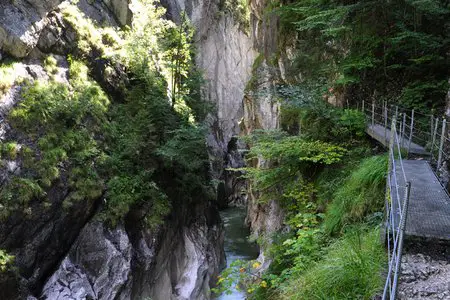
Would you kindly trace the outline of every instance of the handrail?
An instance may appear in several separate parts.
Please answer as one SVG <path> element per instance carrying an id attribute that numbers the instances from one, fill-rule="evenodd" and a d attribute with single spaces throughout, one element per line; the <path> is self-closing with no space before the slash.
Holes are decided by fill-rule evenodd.
<path id="1" fill-rule="evenodd" d="M 409 199 L 411 185 L 407 178 L 403 163 L 400 135 L 397 131 L 396 120 L 395 115 L 392 120 L 390 141 L 389 146 L 389 154 L 388 171 L 385 204 L 386 210 L 385 221 L 386 239 L 388 254 L 388 270 L 383 292 L 382 300 L 395 300 L 397 292 L 398 282 L 400 271 L 404 235 Z M 396 177 L 398 172 L 400 172 L 400 178 Z"/>
<path id="2" fill-rule="evenodd" d="M 443 162 L 448 158 L 450 158 L 450 154 L 445 151 L 446 144 L 450 144 L 450 138 L 447 133 L 447 123 L 445 119 L 436 118 L 431 114 L 425 114 L 397 106 L 388 105 L 384 100 L 381 105 L 373 102 L 369 104 L 362 101 L 361 110 L 365 115 L 369 124 L 373 125 L 378 125 L 384 127 L 384 131 L 385 145 L 387 145 L 388 139 L 388 132 L 390 129 L 390 122 L 394 116 L 396 119 L 396 128 L 399 135 L 400 142 L 400 148 L 407 150 L 407 154 L 410 154 L 412 145 L 416 145 L 420 146 L 428 152 L 430 156 L 428 159 L 435 173 L 439 175 Z M 426 117 L 431 117 L 426 120 L 416 117 L 417 114 Z"/>
<path id="3" fill-rule="evenodd" d="M 363 101 L 361 109 L 365 116 L 370 130 L 375 131 L 377 126 L 384 128 L 384 144 L 389 144 L 388 154 L 389 158 L 385 202 L 385 227 L 388 258 L 388 267 L 382 300 L 396 300 L 397 290 L 401 266 L 402 251 L 411 186 L 404 168 L 403 162 L 404 158 L 402 152 L 406 151 L 406 156 L 410 155 L 412 144 L 415 147 L 420 146 L 428 151 L 430 155 L 428 159 L 435 167 L 434 171 L 437 178 L 444 161 L 450 158 L 449 154 L 444 150 L 445 144 L 450 143 L 446 127 L 447 123 L 444 118 L 440 119 L 430 115 L 428 120 L 415 117 L 415 110 L 408 111 L 394 106 L 389 107 L 385 101 L 382 106 L 373 104 L 365 106 Z M 379 128 L 376 136 L 382 139 L 382 134 Z"/>

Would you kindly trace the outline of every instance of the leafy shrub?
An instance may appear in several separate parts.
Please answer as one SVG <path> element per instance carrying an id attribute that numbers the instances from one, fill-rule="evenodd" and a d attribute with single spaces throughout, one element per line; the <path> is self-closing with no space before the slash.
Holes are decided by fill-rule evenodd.
<path id="1" fill-rule="evenodd" d="M 279 184 L 286 184 L 287 181 L 299 179 L 301 183 L 303 177 L 314 170 L 314 166 L 328 165 L 339 162 L 345 152 L 344 148 L 328 143 L 317 141 L 308 141 L 298 136 L 292 136 L 288 137 L 275 133 L 262 132 L 247 139 L 247 142 L 251 140 L 252 145 L 246 157 L 249 167 L 238 170 L 245 171 L 244 177 L 249 178 L 252 184 L 252 189 L 255 191 L 264 192 L 266 196 L 270 196 L 270 190 L 275 190 Z M 253 161 L 259 159 L 265 161 L 267 166 L 254 165 Z"/>
<path id="2" fill-rule="evenodd" d="M 244 31 L 248 31 L 250 28 L 250 10 L 249 5 L 246 0 L 222 0 L 221 3 L 222 10 L 230 12 L 234 19 L 237 24 L 239 24 Z"/>
<path id="3" fill-rule="evenodd" d="M 446 2 L 438 0 L 408 1 L 400 1 L 385 3 L 374 1 L 330 1 L 311 0 L 286 3 L 282 1 L 271 2 L 280 17 L 283 30 L 296 34 L 295 69 L 301 71 L 305 82 L 320 82 L 323 88 L 327 89 L 333 87 L 351 103 L 372 98 L 382 98 L 401 103 L 407 107 L 429 111 L 431 108 L 444 107 L 445 95 L 448 89 L 448 76 L 449 62 L 446 56 L 448 45 L 448 34 L 447 21 L 450 15 L 450 11 Z M 380 23 L 380 16 L 385 21 Z"/>
<path id="4" fill-rule="evenodd" d="M 50 55 L 46 57 L 44 61 L 44 67 L 47 73 L 48 73 L 51 75 L 53 75 L 57 73 L 58 71 L 57 64 L 57 60 L 51 55 Z"/>
<path id="5" fill-rule="evenodd" d="M 7 92 L 18 79 L 16 74 L 15 67 L 15 63 L 13 62 L 3 62 L 0 66 L 0 99 Z"/>
<path id="6" fill-rule="evenodd" d="M 0 272 L 5 272 L 9 267 L 14 259 L 14 257 L 10 255 L 8 255 L 5 251 L 0 249 Z"/>
<path id="7" fill-rule="evenodd" d="M 333 142 L 350 145 L 360 141 L 365 133 L 366 126 L 364 114 L 356 110 L 350 109 L 343 109 L 335 108 L 323 103 L 317 103 L 317 105 L 312 105 L 304 109 L 301 116 L 301 125 L 303 129 L 302 133 L 306 135 L 308 138 Z"/>

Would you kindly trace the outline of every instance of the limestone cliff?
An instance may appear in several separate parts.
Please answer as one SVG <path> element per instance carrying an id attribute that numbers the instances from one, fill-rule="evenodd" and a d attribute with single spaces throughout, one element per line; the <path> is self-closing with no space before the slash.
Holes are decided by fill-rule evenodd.
<path id="1" fill-rule="evenodd" d="M 14 256 L 18 274 L 9 274 L 7 278 L 0 276 L 0 299 L 21 299 L 37 297 L 41 299 L 141 299 L 149 297 L 153 299 L 210 299 L 210 289 L 223 263 L 223 232 L 216 206 L 200 194 L 195 204 L 177 205 L 163 225 L 151 230 L 143 226 L 139 208 L 132 210 L 124 223 L 112 228 L 105 226 L 97 216 L 104 203 L 103 195 L 93 200 L 79 202 L 67 209 L 63 205 L 70 192 L 66 173 L 62 172 L 59 179 L 46 191 L 50 203 L 43 205 L 37 201 L 31 201 L 28 209 L 20 210 L 0 221 L 0 247 Z M 69 74 L 67 54 L 77 51 L 76 41 L 77 33 L 62 16 L 58 6 L 61 1 L 3 1 L 0 5 L 0 38 L 1 60 L 8 56 L 20 58 L 20 62 L 12 64 L 11 79 L 0 91 L 0 138 L 2 142 L 15 138 L 28 145 L 32 145 L 5 121 L 11 109 L 21 100 L 20 93 L 24 83 L 36 80 L 48 80 L 51 75 L 56 82 L 67 83 Z M 114 26 L 128 23 L 131 16 L 127 1 L 95 1 L 79 0 L 77 5 L 87 18 Z M 112 68 L 114 76 L 106 78 L 105 73 L 107 60 L 94 54 L 86 58 L 94 78 L 112 98 L 120 101 L 122 96 L 119 86 L 127 77 L 119 65 Z M 21 175 L 23 162 L 17 159 L 2 160 L 0 172 L 2 184 L 12 176 Z M 44 60 L 49 54 L 57 59 L 51 74 L 46 70 Z"/>
<path id="2" fill-rule="evenodd" d="M 277 129 L 279 125 L 279 105 L 276 99 L 276 85 L 288 81 L 291 68 L 290 45 L 288 37 L 279 38 L 278 18 L 275 14 L 267 15 L 265 11 L 267 2 L 263 0 L 255 0 L 249 1 L 250 24 L 248 29 L 243 28 L 230 9 L 224 9 L 223 1 L 168 1 L 162 2 L 168 9 L 168 16 L 176 19 L 181 11 L 186 11 L 196 29 L 197 64 L 203 72 L 206 82 L 204 97 L 214 104 L 218 112 L 209 114 L 209 124 L 210 128 L 207 142 L 210 148 L 211 167 L 215 178 L 219 180 L 217 188 L 218 202 L 222 207 L 229 205 L 242 205 L 248 208 L 247 221 L 255 237 L 265 233 L 269 235 L 282 227 L 284 213 L 275 201 L 263 205 L 258 203 L 258 196 L 248 191 L 247 183 L 239 178 L 240 174 L 227 169 L 245 166 L 242 153 L 246 146 L 237 140 L 239 136 L 251 134 L 255 129 Z M 257 161 L 258 165 L 262 166 L 267 162 Z"/>
<path id="3" fill-rule="evenodd" d="M 133 217 L 115 229 L 107 228 L 94 217 L 103 204 L 101 199 L 73 207 L 70 213 L 61 208 L 68 190 L 60 185 L 52 192 L 52 211 L 44 211 L 36 205 L 29 219 L 20 214 L 1 223 L 0 248 L 5 248 L 15 254 L 20 273 L 20 291 L 10 284 L 8 289 L 1 289 L 5 299 L 14 299 L 28 294 L 49 299 L 83 298 L 104 299 L 141 299 L 148 296 L 154 299 L 206 299 L 210 297 L 209 287 L 213 284 L 223 258 L 223 232 L 215 206 L 207 202 L 191 207 L 181 207 L 173 213 L 163 226 L 153 231 L 142 229 Z M 265 206 L 258 203 L 258 195 L 247 193 L 246 183 L 227 168 L 242 167 L 244 163 L 241 151 L 246 146 L 237 140 L 238 135 L 250 134 L 254 129 L 276 129 L 279 125 L 279 108 L 274 91 L 276 84 L 287 80 L 286 75 L 289 64 L 288 46 L 279 47 L 277 17 L 264 15 L 266 2 L 262 0 L 250 0 L 250 23 L 248 29 L 235 18 L 229 8 L 225 9 L 222 1 L 163 0 L 162 4 L 167 8 L 167 17 L 175 21 L 180 21 L 180 12 L 185 11 L 195 28 L 196 65 L 202 70 L 205 80 L 202 96 L 215 105 L 207 119 L 209 127 L 207 140 L 213 177 L 219 181 L 217 188 L 219 206 L 245 205 L 249 208 L 247 220 L 255 235 L 274 232 L 282 227 L 283 213 L 274 200 Z M 62 18 L 56 6 L 62 1 L 17 1 L 0 3 L 0 53 L 24 59 L 17 66 L 17 72 L 30 80 L 48 77 L 43 66 L 44 53 L 58 54 L 58 80 L 67 81 L 67 61 L 65 56 L 73 51 L 76 33 Z M 116 26 L 129 24 L 132 17 L 127 1 L 96 1 L 80 0 L 77 5 L 91 19 Z M 112 98 L 122 98 L 119 86 L 127 75 L 117 66 L 114 79 L 104 77 L 106 61 L 102 58 L 88 57 L 93 76 Z M 2 99 L 1 115 L 2 120 L 19 99 L 21 84 L 13 83 Z M 11 161 L 3 168 L 2 178 L 20 171 L 20 162 Z M 1 124 L 2 138 L 14 134 L 7 124 Z M 257 161 L 257 165 L 265 165 L 264 161 Z"/>

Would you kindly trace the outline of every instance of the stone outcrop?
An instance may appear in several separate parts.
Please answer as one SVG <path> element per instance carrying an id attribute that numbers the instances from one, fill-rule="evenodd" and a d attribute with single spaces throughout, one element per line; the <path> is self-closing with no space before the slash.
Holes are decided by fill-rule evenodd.
<path id="1" fill-rule="evenodd" d="M 116 17 L 119 24 L 123 26 L 126 25 L 131 25 L 132 17 L 132 12 L 130 6 L 130 0 L 102 0 L 112 11 Z"/>
<path id="2" fill-rule="evenodd" d="M 186 11 L 196 29 L 195 43 L 197 50 L 196 62 L 206 78 L 206 85 L 203 92 L 205 98 L 214 104 L 218 113 L 209 115 L 209 134 L 207 140 L 210 152 L 211 166 L 215 178 L 219 180 L 218 189 L 218 203 L 223 207 L 230 205 L 246 205 L 248 209 L 247 221 L 256 236 L 265 233 L 273 233 L 281 228 L 284 214 L 275 200 L 267 204 L 259 204 L 257 195 L 247 193 L 247 183 L 239 178 L 240 173 L 228 171 L 229 168 L 239 168 L 245 165 L 242 154 L 245 145 L 237 141 L 236 136 L 250 134 L 257 129 L 277 129 L 279 125 L 279 105 L 275 98 L 275 84 L 289 80 L 288 76 L 291 72 L 289 49 L 284 52 L 279 46 L 278 33 L 278 19 L 277 15 L 265 16 L 266 1 L 262 0 L 250 0 L 250 27 L 248 32 L 244 32 L 238 22 L 231 17 L 228 11 L 220 12 L 219 1 L 197 2 L 198 1 L 166 0 L 161 3 L 168 8 L 167 16 L 178 22 L 180 11 Z M 275 64 L 267 62 L 276 54 L 282 52 Z M 267 162 L 259 161 L 258 165 L 262 166 Z"/>
<path id="3" fill-rule="evenodd" d="M 120 226 L 114 229 L 108 229 L 101 222 L 94 220 L 87 224 L 56 271 L 45 284 L 40 299 L 138 299 L 171 300 L 210 299 L 210 286 L 215 279 L 223 260 L 223 232 L 218 215 L 211 210 L 205 213 L 206 217 L 198 216 L 197 222 L 183 226 L 179 220 L 185 220 L 187 216 L 174 217 L 175 224 L 170 222 L 157 229 L 152 230 L 135 227 L 135 221 L 129 220 L 126 227 Z"/>
<path id="4" fill-rule="evenodd" d="M 243 31 L 237 21 L 232 18 L 230 12 L 220 12 L 220 1 L 203 1 L 165 0 L 161 2 L 167 9 L 167 16 L 177 22 L 182 11 L 186 12 L 196 30 L 195 34 L 196 58 L 197 65 L 204 75 L 205 81 L 202 97 L 214 105 L 214 109 L 208 117 L 209 133 L 207 137 L 207 143 L 209 147 L 210 160 L 214 178 L 223 182 L 218 186 L 220 203 L 225 207 L 230 202 L 243 204 L 241 197 L 242 184 L 225 170 L 231 167 L 243 167 L 243 162 L 235 146 L 234 138 L 239 135 L 240 130 L 238 122 L 243 116 L 242 100 L 244 96 L 245 88 L 252 75 L 252 66 L 257 54 L 251 34 Z"/>
<path id="5" fill-rule="evenodd" d="M 0 222 L 0 248 L 6 249 L 15 256 L 15 262 L 21 278 L 21 298 L 29 292 L 34 293 L 39 290 L 48 275 L 59 261 L 67 252 L 78 235 L 80 230 L 94 213 L 96 205 L 95 201 L 90 201 L 75 203 L 70 211 L 63 208 L 63 203 L 69 193 L 69 187 L 66 173 L 63 173 L 60 179 L 51 186 L 47 192 L 48 198 L 47 207 L 38 201 L 32 201 L 27 209 L 14 211 L 7 219 Z M 30 145 L 30 141 L 11 129 L 8 123 L 4 122 L 10 110 L 20 99 L 21 85 L 13 84 L 7 93 L 0 97 L 0 117 L 2 121 L 0 125 L 0 141 L 9 140 L 16 140 L 21 144 Z M 22 62 L 14 64 L 14 75 L 22 80 L 47 79 L 48 77 L 39 59 L 39 54 L 34 52 L 34 57 L 30 57 Z M 20 175 L 22 163 L 19 159 L 4 161 L 0 167 L 0 180 L 4 183 L 11 175 Z M 55 74 L 55 80 L 62 82 L 67 82 L 67 62 L 59 56 L 57 72 Z M 14 286 L 0 281 L 0 288 L 4 292 Z M 19 297 L 19 290 L 15 289 L 9 292 L 9 298 Z"/>
<path id="6" fill-rule="evenodd" d="M 63 0 L 34 0 L 30 1 L 20 0 L 14 1 L 0 1 L 0 50 L 19 58 L 27 56 L 31 50 L 35 47 L 38 41 L 41 30 L 46 26 L 46 14 L 57 6 Z"/>
<path id="7" fill-rule="evenodd" d="M 124 228 L 120 226 L 114 229 L 108 229 L 100 222 L 94 221 L 85 226 L 69 252 L 60 265 L 59 269 L 52 275 L 43 288 L 42 296 L 46 299 L 119 299 L 119 295 L 124 299 L 130 296 L 123 292 L 127 283 L 130 279 L 131 273 L 131 253 L 132 247 Z"/>

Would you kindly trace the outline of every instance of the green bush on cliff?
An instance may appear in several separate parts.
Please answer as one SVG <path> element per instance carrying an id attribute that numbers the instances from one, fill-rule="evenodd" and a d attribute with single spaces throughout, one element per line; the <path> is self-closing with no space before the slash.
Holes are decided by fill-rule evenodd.
<path id="1" fill-rule="evenodd" d="M 365 123 L 364 116 L 356 110 L 335 108 L 311 98 L 304 102 L 296 91 L 288 93 L 290 98 L 282 102 L 282 123 L 289 133 L 277 131 L 258 132 L 244 139 L 251 147 L 246 156 L 248 167 L 239 170 L 244 171 L 251 190 L 263 204 L 268 200 L 276 200 L 284 210 L 286 231 L 262 238 L 272 242 L 264 245 L 265 255 L 272 260 L 269 270 L 261 276 L 245 264 L 240 266 L 244 273 L 241 277 L 253 279 L 248 288 L 251 299 L 369 299 L 378 292 L 382 284 L 381 272 L 384 266 L 384 250 L 379 241 L 379 231 L 376 227 L 380 222 L 379 212 L 383 207 L 386 161 L 384 156 L 365 157 L 373 155 L 364 138 Z M 220 284 L 229 284 L 228 278 L 222 278 Z M 234 274 L 237 272 L 229 271 L 223 274 Z"/>
<path id="2" fill-rule="evenodd" d="M 375 222 L 368 219 L 383 208 L 385 173 L 387 168 L 385 156 L 375 156 L 363 160 L 350 175 L 335 171 L 343 168 L 348 171 L 346 166 L 338 168 L 332 172 L 340 184 L 336 185 L 325 182 L 321 176 L 307 185 L 304 181 L 285 182 L 282 196 L 278 196 L 278 201 L 283 201 L 287 213 L 285 222 L 291 231 L 272 236 L 272 245 L 267 248 L 265 254 L 273 260 L 268 272 L 248 288 L 252 299 L 370 299 L 380 291 L 383 281 L 381 274 L 384 269 L 386 259 L 384 249 L 381 243 L 378 226 L 380 218 L 375 218 Z M 325 214 L 319 211 L 320 197 L 319 189 L 331 189 L 332 199 Z M 353 169 L 354 162 L 350 162 Z M 297 188 L 292 189 L 297 184 Z"/>
<path id="3" fill-rule="evenodd" d="M 250 10 L 249 3 L 245 0 L 221 0 L 220 4 L 223 11 L 231 13 L 231 15 L 236 23 L 241 27 L 241 29 L 247 32 L 250 28 Z"/>
<path id="4" fill-rule="evenodd" d="M 127 92 L 124 101 L 113 105 L 109 113 L 110 125 L 106 134 L 109 155 L 104 172 L 106 177 L 110 178 L 107 183 L 106 204 L 103 218 L 113 224 L 123 219 L 132 208 L 139 212 L 141 218 L 151 227 L 159 225 L 170 211 L 186 204 L 209 200 L 211 188 L 209 180 L 208 161 L 203 131 L 197 121 L 203 120 L 205 113 L 204 105 L 198 97 L 200 80 L 193 66 L 191 41 L 192 37 L 192 29 L 185 19 L 180 27 L 162 19 L 163 10 L 154 6 L 148 1 L 144 1 L 135 15 L 132 29 L 124 35 L 124 46 L 121 52 L 114 56 L 126 66 L 132 75 L 132 86 Z"/>
<path id="5" fill-rule="evenodd" d="M 3 272 L 5 272 L 9 267 L 14 259 L 14 257 L 10 255 L 8 255 L 5 251 L 0 249 L 0 273 Z"/>
<path id="6" fill-rule="evenodd" d="M 23 99 L 12 111 L 8 120 L 17 134 L 17 141 L 10 141 L 2 146 L 2 158 L 19 159 L 20 175 L 14 173 L 0 192 L 2 214 L 5 218 L 12 209 L 32 213 L 28 203 L 33 199 L 40 199 L 47 208 L 49 204 L 46 193 L 48 189 L 62 184 L 68 186 L 69 193 L 65 199 L 64 206 L 68 207 L 75 202 L 98 200 L 106 189 L 103 218 L 113 225 L 123 220 L 133 207 L 140 213 L 138 217 L 151 226 L 160 224 L 173 207 L 180 206 L 172 203 L 206 201 L 211 195 L 204 132 L 196 121 L 204 120 L 205 108 L 199 98 L 200 82 L 199 74 L 193 67 L 191 40 L 192 28 L 185 19 L 183 26 L 178 26 L 162 18 L 164 10 L 149 1 L 140 1 L 133 4 L 139 6 L 134 15 L 132 28 L 125 31 L 117 31 L 111 28 L 105 28 L 84 16 L 75 5 L 65 4 L 62 8 L 63 17 L 76 31 L 78 44 L 75 53 L 79 59 L 69 58 L 69 85 L 59 82 L 38 80 L 25 86 L 21 94 Z M 89 67 L 82 62 L 88 55 L 101 55 L 112 62 L 123 64 L 130 76 L 130 84 L 122 101 L 111 103 L 101 88 L 89 75 Z M 53 73 L 57 62 L 50 56 L 43 62 L 49 73 Z M 168 86 L 177 94 L 168 101 Z"/>
<path id="7" fill-rule="evenodd" d="M 0 64 L 0 98 L 2 98 L 6 93 L 19 78 L 18 77 L 15 70 L 15 64 L 17 63 L 10 61 L 5 61 Z"/>
<path id="8" fill-rule="evenodd" d="M 8 203 L 8 208 L 17 209 L 17 205 L 22 205 L 24 209 L 29 200 L 45 196 L 44 190 L 52 185 L 60 176 L 62 171 L 69 170 L 67 180 L 71 190 L 66 200 L 66 205 L 83 199 L 92 200 L 98 198 L 102 193 L 104 185 L 97 171 L 103 160 L 102 142 L 98 139 L 104 126 L 108 123 L 106 117 L 109 101 L 107 97 L 98 85 L 88 77 L 87 70 L 80 62 L 72 60 L 70 70 L 71 77 L 70 86 L 61 83 L 38 81 L 25 86 L 22 92 L 22 101 L 11 112 L 9 120 L 14 129 L 24 132 L 26 142 L 32 141 L 37 146 L 32 149 L 24 146 L 16 155 L 8 154 L 12 158 L 19 156 L 23 161 L 25 171 L 21 177 L 13 177 L 2 190 L 0 194 L 3 203 Z M 18 196 L 12 198 L 13 193 Z"/>
<path id="9" fill-rule="evenodd" d="M 250 179 L 251 185 L 251 190 L 262 193 L 261 201 L 272 199 L 273 193 L 277 194 L 281 186 L 287 186 L 291 182 L 298 185 L 303 183 L 306 178 L 318 168 L 339 162 L 346 150 L 339 146 L 324 142 L 318 141 L 309 141 L 300 136 L 285 136 L 277 132 L 261 132 L 247 138 L 252 145 L 246 157 L 249 166 L 238 170 L 244 172 L 244 177 Z M 266 162 L 266 166 L 259 166 L 251 163 L 258 159 L 262 159 Z"/>

